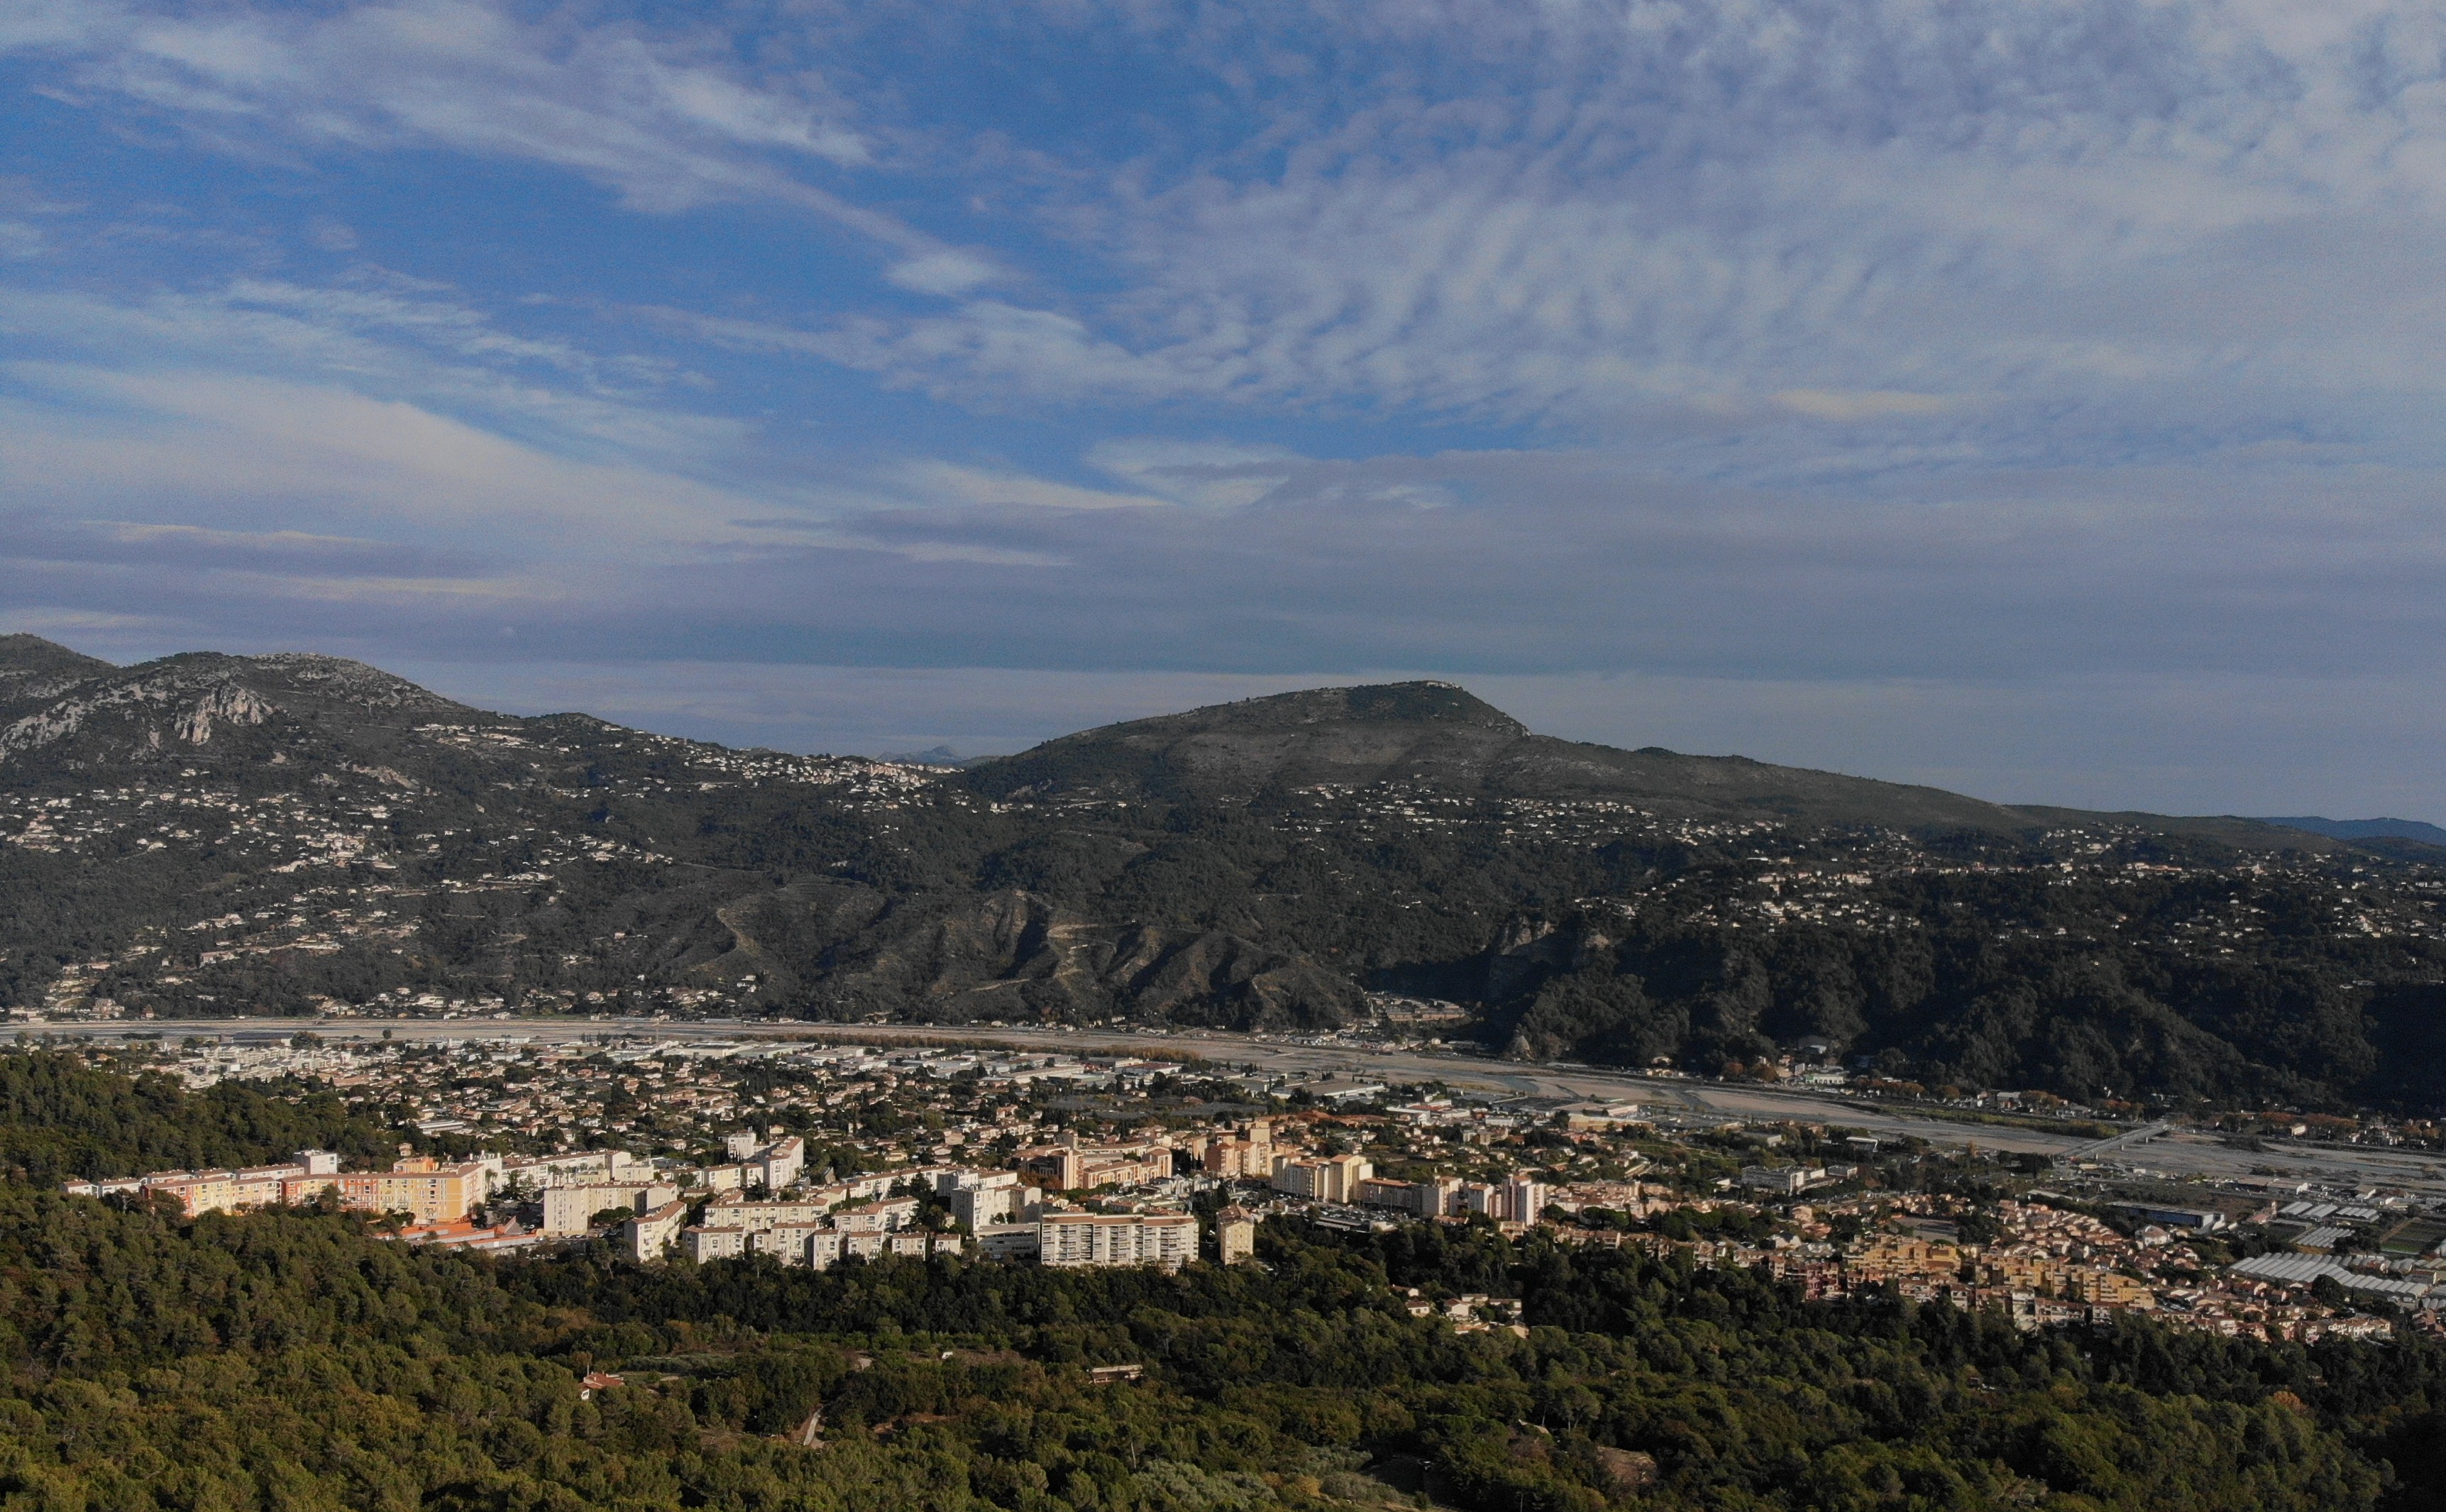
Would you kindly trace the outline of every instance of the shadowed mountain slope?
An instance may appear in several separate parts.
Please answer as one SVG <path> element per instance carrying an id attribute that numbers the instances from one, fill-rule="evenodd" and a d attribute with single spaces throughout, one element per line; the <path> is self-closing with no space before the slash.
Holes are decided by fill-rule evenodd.
<path id="1" fill-rule="evenodd" d="M 726 749 L 564 715 L 526 719 L 473 709 L 363 664 L 327 657 L 185 655 L 118 668 L 28 636 L 0 640 L 0 1003 L 14 1015 L 125 1017 L 402 1010 L 1151 1023 L 1326 1030 L 1426 997 L 1449 1003 L 1438 1031 L 1532 1056 L 1781 1074 L 1797 1048 L 1922 1083 L 2319 1103 L 2446 1097 L 2446 882 L 2434 850 L 2400 840 L 2345 841 L 2256 822 L 2007 807 L 1934 790 L 1732 758 L 1612 749 L 1538 736 L 1460 688 L 1434 682 L 1310 690 L 1090 730 L 964 770 Z"/>

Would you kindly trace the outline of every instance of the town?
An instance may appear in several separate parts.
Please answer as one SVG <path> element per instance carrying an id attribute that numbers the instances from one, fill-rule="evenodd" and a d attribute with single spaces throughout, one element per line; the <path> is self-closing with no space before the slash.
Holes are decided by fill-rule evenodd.
<path id="1" fill-rule="evenodd" d="M 407 1042 L 235 1033 L 161 1048 L 125 1040 L 83 1051 L 121 1070 L 155 1069 L 198 1088 L 239 1077 L 274 1092 L 329 1091 L 404 1136 L 388 1169 L 351 1171 L 327 1150 L 248 1170 L 96 1172 L 66 1187 L 73 1196 L 171 1204 L 183 1216 L 322 1202 L 370 1214 L 400 1242 L 504 1254 L 582 1244 L 654 1266 L 755 1259 L 802 1266 L 951 1255 L 989 1263 L 1104 1266 L 1249 1263 L 1269 1223 L 1361 1233 L 1407 1223 L 1484 1224 L 1521 1242 L 1640 1247 L 1702 1265 L 1761 1269 L 1816 1299 L 1883 1291 L 1922 1303 L 2003 1311 L 2023 1329 L 2103 1322 L 2130 1311 L 2230 1337 L 2297 1340 L 2437 1332 L 2446 1316 L 2446 1210 L 2416 1191 L 2253 1175 L 2179 1177 L 2146 1167 L 2124 1138 L 2049 1160 L 1790 1119 L 1703 1117 L 1672 1106 L 1532 1097 L 1481 1088 L 1289 1077 L 1153 1045 L 1135 1055 L 1076 1055 L 1011 1045 L 648 1039 L 612 1030 L 574 1042 L 507 1036 Z M 1466 1330 L 1507 1324 L 1501 1297 L 1417 1297 Z"/>

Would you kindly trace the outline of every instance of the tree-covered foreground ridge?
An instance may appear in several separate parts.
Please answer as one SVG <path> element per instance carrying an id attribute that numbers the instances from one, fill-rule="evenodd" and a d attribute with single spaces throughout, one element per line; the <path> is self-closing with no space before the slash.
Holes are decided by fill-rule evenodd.
<path id="1" fill-rule="evenodd" d="M 11 1182 L 0 1185 L 0 1493 L 12 1512 L 384 1512 L 712 1508 L 726 1512 L 1322 1512 L 1334 1507 L 1587 1512 L 1614 1508 L 2422 1508 L 2446 1504 L 2446 1349 L 2430 1340 L 2251 1345 L 2128 1319 L 2109 1328 L 2022 1332 L 2004 1317 L 1870 1297 L 1814 1303 L 1760 1274 L 1444 1224 L 1345 1236 L 1279 1221 L 1262 1234 L 1258 1265 L 1070 1271 L 940 1257 L 786 1270 L 762 1259 L 647 1267 L 585 1250 L 514 1260 L 409 1247 L 353 1214 L 297 1208 L 185 1218 Z M 0 1142 L 20 1152 L 80 1137 L 153 1149 L 201 1136 L 229 1158 L 267 1157 L 292 1124 L 246 1142 L 253 1103 L 180 1108 L 201 1135 L 147 1129 L 142 1102 L 93 1071 L 78 1102 L 41 1129 L 0 1115 Z M 1417 1301 L 1473 1292 L 1513 1300 L 1521 1326 L 1460 1333 Z"/>

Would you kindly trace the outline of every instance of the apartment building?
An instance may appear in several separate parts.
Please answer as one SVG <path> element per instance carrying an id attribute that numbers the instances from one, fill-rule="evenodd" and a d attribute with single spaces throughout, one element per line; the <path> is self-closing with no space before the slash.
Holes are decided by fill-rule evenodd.
<path id="1" fill-rule="evenodd" d="M 1044 1265 L 1082 1266 L 1159 1264 L 1170 1270 L 1197 1258 L 1197 1221 L 1189 1214 L 1111 1214 L 1062 1213 L 1046 1215 L 1040 1223 L 1039 1258 Z"/>
<path id="2" fill-rule="evenodd" d="M 166 1194 L 178 1200 L 184 1216 L 195 1217 L 209 1212 L 234 1211 L 237 1206 L 235 1172 L 224 1170 L 162 1173 L 145 1178 L 140 1189 L 154 1194 Z"/>
<path id="3" fill-rule="evenodd" d="M 646 1183 L 596 1184 L 546 1187 L 542 1194 L 542 1221 L 538 1231 L 551 1236 L 574 1236 L 587 1232 L 592 1216 L 607 1208 L 623 1207 L 643 1213 L 671 1202 L 681 1194 L 674 1184 L 649 1182 Z"/>
<path id="4" fill-rule="evenodd" d="M 804 1141 L 795 1136 L 784 1136 L 778 1127 L 760 1136 L 752 1129 L 725 1136 L 725 1157 L 736 1164 L 742 1181 L 736 1185 L 761 1186 L 768 1192 L 779 1192 L 796 1183 L 804 1171 Z"/>
<path id="5" fill-rule="evenodd" d="M 845 1233 L 893 1232 L 913 1226 L 919 1212 L 920 1201 L 913 1196 L 885 1200 L 838 1210 L 832 1215 L 833 1224 Z"/>
<path id="6" fill-rule="evenodd" d="M 625 1222 L 620 1230 L 620 1241 L 631 1258 L 641 1263 L 661 1260 L 678 1238 L 686 1223 L 689 1204 L 675 1197 Z"/>
<path id="7" fill-rule="evenodd" d="M 736 1227 L 758 1231 L 790 1223 L 811 1223 L 825 1221 L 833 1204 L 824 1200 L 822 1192 L 799 1200 L 755 1201 L 736 1192 L 720 1195 L 706 1208 L 706 1223 L 708 1227 Z"/>
<path id="8" fill-rule="evenodd" d="M 1042 1239 L 1041 1223 L 992 1223 L 975 1227 L 973 1236 L 981 1257 L 986 1260 L 1006 1261 L 1039 1259 Z"/>
<path id="9" fill-rule="evenodd" d="M 1500 1183 L 1466 1183 L 1460 1187 L 1458 1211 L 1487 1217 L 1497 1222 L 1528 1223 L 1538 1222 L 1551 1196 L 1547 1185 L 1525 1173 L 1517 1173 Z"/>
<path id="10" fill-rule="evenodd" d="M 581 1151 L 542 1157 L 509 1159 L 500 1162 L 500 1178 L 505 1185 L 524 1190 L 596 1185 L 643 1185 L 656 1180 L 652 1164 L 628 1150 Z"/>
<path id="11" fill-rule="evenodd" d="M 1439 1176 L 1420 1183 L 1371 1177 L 1360 1181 L 1356 1200 L 1361 1204 L 1392 1208 L 1425 1219 L 1456 1216 L 1465 1211 L 1460 1195 L 1463 1185 L 1458 1178 Z"/>
<path id="12" fill-rule="evenodd" d="M 743 1227 L 711 1227 L 704 1225 L 690 1225 L 683 1229 L 680 1238 L 681 1251 L 694 1263 L 705 1263 L 712 1260 L 742 1258 L 752 1252 L 751 1241 L 758 1232 Z"/>
<path id="13" fill-rule="evenodd" d="M 1361 1155 L 1345 1155 L 1282 1161 L 1270 1176 L 1271 1187 L 1288 1194 L 1331 1203 L 1354 1203 L 1361 1200 L 1361 1187 L 1373 1174 L 1372 1163 Z"/>
<path id="14" fill-rule="evenodd" d="M 1277 1163 L 1277 1151 L 1272 1139 L 1270 1120 L 1261 1118 L 1252 1120 L 1244 1135 L 1217 1135 L 1208 1140 L 1202 1157 L 1203 1168 L 1210 1174 L 1228 1178 L 1270 1179 Z"/>
<path id="15" fill-rule="evenodd" d="M 1082 1147 L 1066 1139 L 1063 1144 L 1022 1151 L 1016 1158 L 1025 1167 L 1038 1173 L 1060 1190 L 1084 1190 L 1139 1184 L 1170 1177 L 1174 1172 L 1174 1151 L 1169 1145 L 1145 1144 L 1110 1147 Z"/>
<path id="16" fill-rule="evenodd" d="M 800 1181 L 804 1166 L 804 1145 L 802 1139 L 793 1136 L 773 1143 L 740 1164 L 748 1185 L 761 1185 L 766 1192 L 779 1193 Z"/>
<path id="17" fill-rule="evenodd" d="M 1029 1190 L 1013 1185 L 956 1188 L 949 1195 L 952 1218 L 974 1233 L 986 1227 L 1014 1223 L 1020 1219 Z"/>
<path id="18" fill-rule="evenodd" d="M 414 1167 L 379 1173 L 344 1173 L 329 1178 L 306 1178 L 334 1183 L 344 1206 L 379 1212 L 406 1212 L 421 1223 L 451 1223 L 464 1218 L 489 1192 L 490 1174 L 482 1164 L 474 1162 L 446 1166 L 429 1161 L 402 1161 L 401 1166 Z"/>
<path id="19" fill-rule="evenodd" d="M 772 1255 L 784 1265 L 805 1265 L 819 1270 L 828 1268 L 843 1255 L 846 1236 L 829 1224 L 810 1223 L 782 1223 L 757 1233 L 748 1241 L 753 1253 Z"/>
<path id="20" fill-rule="evenodd" d="M 1218 1213 L 1216 1226 L 1217 1260 L 1224 1265 L 1239 1263 L 1254 1259 L 1256 1224 L 1253 1215 L 1236 1206 L 1227 1206 Z"/>

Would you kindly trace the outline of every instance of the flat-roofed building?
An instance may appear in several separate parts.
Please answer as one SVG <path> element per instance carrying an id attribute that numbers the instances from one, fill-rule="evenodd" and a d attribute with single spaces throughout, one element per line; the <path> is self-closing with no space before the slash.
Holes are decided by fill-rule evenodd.
<path id="1" fill-rule="evenodd" d="M 804 1144 L 800 1138 L 794 1136 L 777 1141 L 742 1164 L 751 1184 L 760 1185 L 769 1192 L 779 1192 L 799 1181 L 804 1166 Z"/>
<path id="2" fill-rule="evenodd" d="M 703 1263 L 717 1260 L 741 1258 L 749 1253 L 750 1231 L 743 1227 L 711 1227 L 692 1224 L 682 1231 L 680 1241 L 682 1251 L 692 1262 Z"/>
<path id="3" fill-rule="evenodd" d="M 539 1232 L 558 1236 L 572 1236 L 585 1233 L 593 1215 L 608 1208 L 624 1207 L 636 1212 L 649 1211 L 679 1197 L 678 1186 L 669 1183 L 605 1184 L 547 1187 L 542 1194 L 543 1215 Z"/>
<path id="4" fill-rule="evenodd" d="M 818 1223 L 786 1223 L 754 1233 L 749 1241 L 753 1253 L 771 1255 L 784 1265 L 804 1265 L 826 1270 L 841 1256 L 843 1236 L 829 1224 Z"/>
<path id="5" fill-rule="evenodd" d="M 1418 1182 L 1396 1181 L 1371 1177 L 1359 1183 L 1356 1201 L 1362 1204 L 1393 1208 L 1423 1218 L 1444 1217 L 1463 1211 L 1460 1196 L 1462 1183 L 1456 1177 L 1440 1176 Z"/>
<path id="6" fill-rule="evenodd" d="M 950 1195 L 950 1209 L 953 1219 L 974 1232 L 988 1226 L 1011 1223 L 1018 1217 L 1025 1195 L 1025 1190 L 1013 1185 L 956 1188 Z"/>
<path id="7" fill-rule="evenodd" d="M 1041 1224 L 1036 1223 L 986 1223 L 973 1231 L 980 1255 L 986 1260 L 1005 1261 L 1038 1259 L 1041 1245 Z"/>
<path id="8" fill-rule="evenodd" d="M 824 1221 L 833 1204 L 822 1191 L 800 1199 L 778 1201 L 754 1201 L 741 1193 L 728 1191 L 716 1198 L 706 1210 L 707 1225 L 742 1226 L 753 1229 L 768 1228 L 783 1223 L 800 1223 Z"/>
<path id="9" fill-rule="evenodd" d="M 845 1232 L 893 1232 L 913 1225 L 921 1204 L 916 1197 L 905 1197 L 879 1201 L 839 1210 L 832 1215 L 834 1225 Z"/>
<path id="10" fill-rule="evenodd" d="M 1226 1266 L 1254 1259 L 1257 1225 L 1253 1215 L 1236 1206 L 1227 1206 L 1218 1213 L 1215 1227 L 1218 1261 Z"/>
<path id="11" fill-rule="evenodd" d="M 236 1181 L 235 1172 L 224 1170 L 166 1173 L 145 1179 L 143 1189 L 150 1193 L 166 1193 L 178 1201 L 184 1215 L 192 1218 L 209 1212 L 233 1210 L 236 1204 Z"/>
<path id="12" fill-rule="evenodd" d="M 233 1173 L 233 1205 L 238 1207 L 269 1206 L 282 1203 L 284 1183 L 308 1176 L 308 1168 L 301 1164 L 242 1168 Z"/>
<path id="13" fill-rule="evenodd" d="M 648 1211 L 640 1213 L 625 1222 L 620 1229 L 620 1241 L 630 1257 L 641 1263 L 661 1260 L 685 1228 L 689 1206 L 687 1202 L 674 1198 Z"/>
<path id="14" fill-rule="evenodd" d="M 1372 1163 L 1360 1154 L 1289 1160 L 1281 1164 L 1271 1174 L 1270 1183 L 1277 1191 L 1325 1202 L 1348 1203 L 1360 1201 L 1360 1188 L 1373 1174 Z"/>
<path id="15" fill-rule="evenodd" d="M 469 1163 L 425 1169 L 374 1173 L 343 1173 L 335 1178 L 342 1204 L 348 1207 L 378 1212 L 406 1212 L 423 1223 L 450 1223 L 463 1218 L 486 1194 L 489 1175 L 480 1164 Z"/>
<path id="16" fill-rule="evenodd" d="M 1197 1258 L 1197 1221 L 1189 1214 L 1107 1214 L 1065 1213 L 1046 1215 L 1040 1223 L 1040 1260 L 1046 1265 L 1083 1266 L 1157 1264 L 1172 1269 Z"/>

